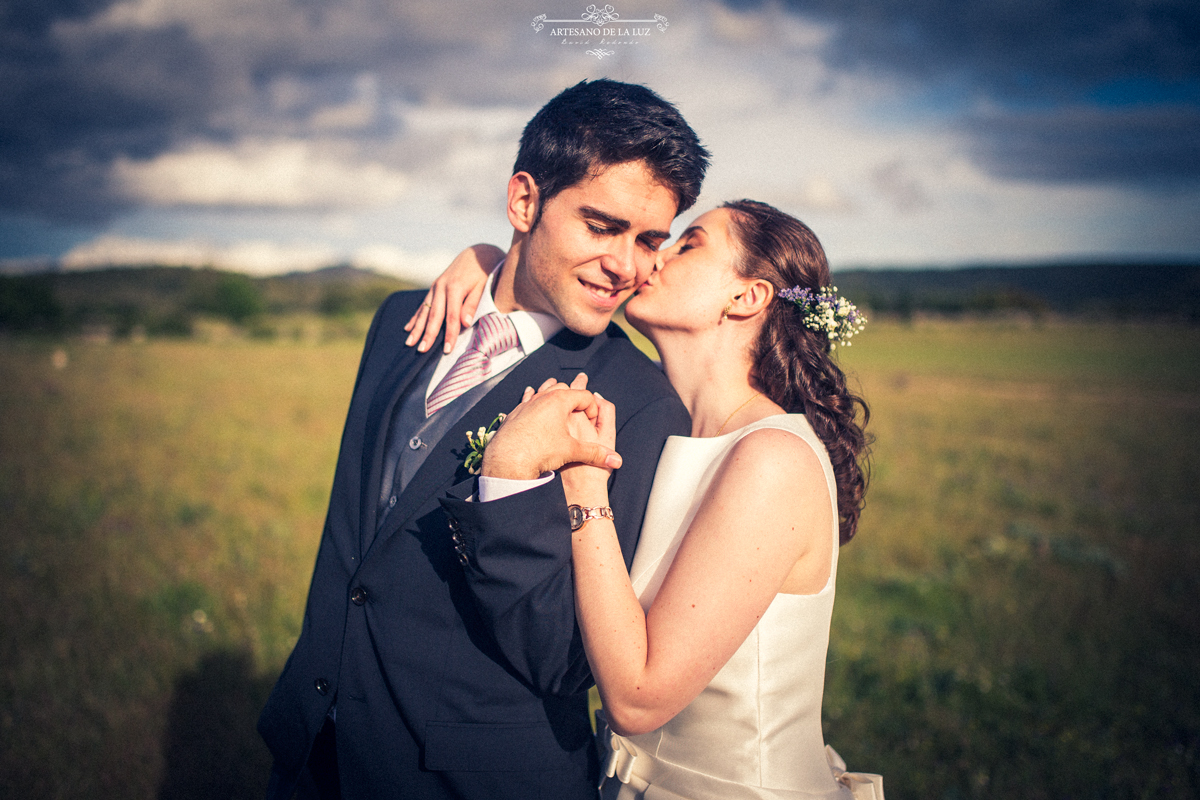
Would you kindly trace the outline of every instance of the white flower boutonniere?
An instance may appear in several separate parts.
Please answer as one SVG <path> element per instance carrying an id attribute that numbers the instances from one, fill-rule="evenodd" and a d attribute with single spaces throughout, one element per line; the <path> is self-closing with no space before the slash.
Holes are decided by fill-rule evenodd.
<path id="1" fill-rule="evenodd" d="M 481 468 L 485 449 L 506 417 L 505 413 L 500 413 L 488 426 L 479 428 L 476 432 L 467 431 L 466 435 L 468 442 L 468 453 L 462 465 L 473 475 L 479 475 Z"/>

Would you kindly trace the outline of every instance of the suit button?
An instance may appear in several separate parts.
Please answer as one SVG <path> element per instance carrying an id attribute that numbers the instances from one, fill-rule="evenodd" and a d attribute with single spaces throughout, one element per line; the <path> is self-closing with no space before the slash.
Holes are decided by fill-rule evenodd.
<path id="1" fill-rule="evenodd" d="M 408 445 L 410 449 L 415 451 L 424 445 L 422 438 L 414 436 L 409 440 Z"/>
<path id="2" fill-rule="evenodd" d="M 458 521 L 454 518 L 450 518 L 448 521 L 448 527 L 452 532 L 457 533 L 460 527 Z"/>
<path id="3" fill-rule="evenodd" d="M 397 502 L 397 498 L 394 494 L 388 499 L 388 504 L 389 508 L 393 508 Z"/>
<path id="4" fill-rule="evenodd" d="M 457 557 L 460 564 L 465 567 L 469 564 L 469 559 L 466 553 L 461 550 L 457 552 Z"/>
<path id="5" fill-rule="evenodd" d="M 350 597 L 351 601 L 356 605 L 360 606 L 364 605 L 367 599 L 367 592 L 363 587 L 359 586 L 354 588 L 351 592 Z"/>
<path id="6" fill-rule="evenodd" d="M 314 683 L 314 688 L 320 695 L 324 696 L 328 694 L 330 688 L 328 682 L 322 678 L 317 678 Z"/>

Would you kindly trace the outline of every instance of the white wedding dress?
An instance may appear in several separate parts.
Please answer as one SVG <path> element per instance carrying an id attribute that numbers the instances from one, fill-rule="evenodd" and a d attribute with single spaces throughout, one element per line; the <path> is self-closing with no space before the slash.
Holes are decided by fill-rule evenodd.
<path id="1" fill-rule="evenodd" d="M 883 798 L 880 776 L 845 772 L 845 763 L 822 741 L 821 704 L 838 554 L 838 526 L 836 513 L 830 533 L 834 546 L 829 578 L 821 592 L 813 595 L 778 594 L 741 647 L 693 702 L 659 729 L 639 736 L 621 737 L 604 728 L 600 731 L 602 770 L 609 782 L 620 780 L 619 800 L 773 800 Z M 643 609 L 649 609 L 715 473 L 737 440 L 755 430 L 772 427 L 793 432 L 813 448 L 824 468 L 831 503 L 836 507 L 836 487 L 827 452 L 802 413 L 773 416 L 715 438 L 669 437 L 660 459 L 630 577 Z M 762 503 L 788 502 L 787 498 L 761 498 Z M 605 786 L 604 797 L 613 797 L 612 786 Z M 755 524 L 751 513 L 745 524 Z"/>

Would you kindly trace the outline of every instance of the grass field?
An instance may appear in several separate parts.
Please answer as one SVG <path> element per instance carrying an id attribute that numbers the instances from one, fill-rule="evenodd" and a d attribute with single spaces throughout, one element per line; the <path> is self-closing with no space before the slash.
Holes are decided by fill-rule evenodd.
<path id="1" fill-rule="evenodd" d="M 875 322 L 842 357 L 873 407 L 874 475 L 858 539 L 843 548 L 826 689 L 826 737 L 854 768 L 883 773 L 890 798 L 1018 798 L 1197 797 L 1200 793 L 1200 343 L 1197 327 L 982 321 L 918 321 L 910 326 Z M 25 798 L 261 797 L 269 760 L 253 729 L 258 710 L 297 635 L 361 342 L 365 319 L 357 332 L 256 340 L 105 342 L 0 339 L 0 599 L 0 795 Z"/>

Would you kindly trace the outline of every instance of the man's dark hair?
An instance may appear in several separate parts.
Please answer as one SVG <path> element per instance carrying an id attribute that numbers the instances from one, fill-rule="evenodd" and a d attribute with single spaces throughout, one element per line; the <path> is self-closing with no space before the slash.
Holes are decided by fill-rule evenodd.
<path id="1" fill-rule="evenodd" d="M 529 172 L 539 188 L 539 203 L 534 223 L 535 227 L 548 200 L 599 169 L 629 162 L 643 162 L 656 179 L 676 194 L 678 215 L 692 206 L 697 199 L 710 157 L 694 132 L 675 107 L 644 86 L 602 79 L 577 83 L 547 102 L 524 128 L 513 172 Z"/>

